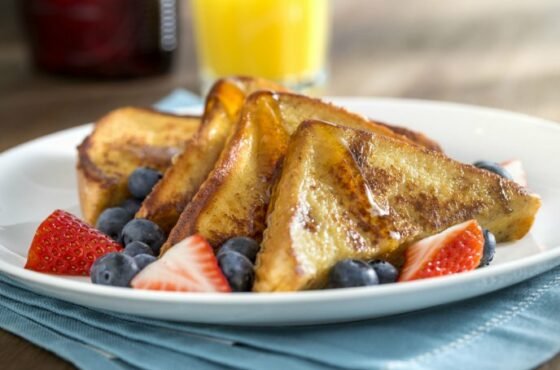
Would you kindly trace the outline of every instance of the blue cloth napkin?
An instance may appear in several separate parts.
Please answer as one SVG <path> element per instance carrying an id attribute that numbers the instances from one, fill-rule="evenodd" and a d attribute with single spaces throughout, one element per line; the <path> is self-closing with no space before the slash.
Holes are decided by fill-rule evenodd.
<path id="1" fill-rule="evenodd" d="M 177 89 L 172 91 L 169 95 L 155 104 L 155 106 L 158 110 L 168 112 L 172 112 L 180 108 L 187 108 L 195 106 L 201 105 L 203 101 L 200 96 L 196 95 L 189 91 L 182 89 Z"/>
<path id="2" fill-rule="evenodd" d="M 560 266 L 542 275 L 500 291 L 476 298 L 412 313 L 352 323 L 302 327 L 230 327 L 170 322 L 94 310 L 34 293 L 19 283 L 0 273 L 0 327 L 56 354 L 83 369 L 215 369 L 230 368 L 253 369 L 531 369 L 560 352 Z M 167 109 L 201 103 L 199 99 L 179 91 L 159 104 Z"/>
<path id="3" fill-rule="evenodd" d="M 6 276 L 0 275 L 0 327 L 55 353 L 83 369 L 175 369 L 179 368 L 206 369 L 236 368 L 247 369 L 521 369 L 531 369 L 560 352 L 560 267 L 538 277 L 503 290 L 473 299 L 412 313 L 352 323 L 302 327 L 228 327 L 170 322 L 99 311 L 33 293 Z"/>

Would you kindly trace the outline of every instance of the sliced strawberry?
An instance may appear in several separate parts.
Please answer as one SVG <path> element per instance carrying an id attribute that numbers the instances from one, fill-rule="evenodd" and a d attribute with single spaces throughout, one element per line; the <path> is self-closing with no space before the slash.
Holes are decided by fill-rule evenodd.
<path id="1" fill-rule="evenodd" d="M 484 244 L 484 238 L 482 230 L 476 220 L 472 220 L 453 226 L 438 234 L 426 238 L 408 247 L 405 257 L 405 262 L 400 274 L 399 281 L 407 281 L 452 274 L 475 269 L 479 266 L 482 257 Z"/>
<path id="2" fill-rule="evenodd" d="M 527 176 L 521 161 L 516 159 L 505 161 L 499 164 L 512 176 L 513 180 L 521 186 L 526 187 L 527 185 Z"/>
<path id="3" fill-rule="evenodd" d="M 118 251 L 122 249 L 121 245 L 71 214 L 62 210 L 56 210 L 41 223 L 37 229 L 30 247 L 25 268 L 40 272 L 65 275 L 89 275 L 90 267 L 96 259 L 108 253 Z"/>
<path id="4" fill-rule="evenodd" d="M 230 292 L 231 288 L 219 267 L 212 248 L 202 236 L 194 235 L 178 243 L 171 248 L 158 260 L 149 265 L 132 280 L 131 286 L 136 289 L 195 292 Z"/>

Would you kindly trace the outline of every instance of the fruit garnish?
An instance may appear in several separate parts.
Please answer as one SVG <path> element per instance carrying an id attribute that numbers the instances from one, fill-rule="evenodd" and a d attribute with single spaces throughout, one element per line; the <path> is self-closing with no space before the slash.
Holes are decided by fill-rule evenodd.
<path id="1" fill-rule="evenodd" d="M 494 235 L 488 230 L 484 228 L 483 232 L 484 240 L 484 244 L 482 257 L 480 263 L 480 267 L 484 267 L 489 265 L 492 261 L 494 257 L 495 253 L 496 245 L 496 240 Z"/>
<path id="2" fill-rule="evenodd" d="M 137 255 L 146 254 L 152 256 L 154 256 L 153 250 L 147 244 L 140 241 L 134 241 L 125 246 L 123 253 L 128 255 L 132 257 L 134 257 Z"/>
<path id="3" fill-rule="evenodd" d="M 96 284 L 121 287 L 129 287 L 132 279 L 140 270 L 135 258 L 123 253 L 110 253 L 95 261 L 91 268 L 91 272 L 90 274 L 92 283 Z"/>
<path id="4" fill-rule="evenodd" d="M 217 258 L 219 267 L 226 278 L 233 292 L 244 292 L 251 291 L 254 281 L 254 265 L 246 256 L 236 251 L 227 248 L 225 251 L 218 253 Z"/>
<path id="5" fill-rule="evenodd" d="M 499 164 L 505 169 L 511 176 L 513 180 L 521 186 L 525 187 L 528 185 L 527 180 L 527 176 L 521 161 L 516 159 L 505 161 Z"/>
<path id="6" fill-rule="evenodd" d="M 136 255 L 133 257 L 139 269 L 139 270 L 143 270 L 145 267 L 154 262 L 158 259 L 157 258 L 151 255 L 145 254 L 138 254 L 140 255 Z"/>
<path id="7" fill-rule="evenodd" d="M 43 221 L 37 229 L 30 247 L 25 268 L 40 272 L 65 275 L 89 275 L 91 266 L 95 260 L 109 253 L 121 250 L 121 246 L 109 237 L 95 229 L 70 213 L 60 210 L 56 210 Z"/>
<path id="8" fill-rule="evenodd" d="M 332 267 L 329 273 L 327 287 L 332 289 L 337 288 L 343 288 L 367 286 L 375 285 L 379 284 L 379 279 L 376 272 L 372 266 L 365 261 L 350 259 L 346 259 L 338 262 Z"/>
<path id="9" fill-rule="evenodd" d="M 133 216 L 137 213 L 140 208 L 142 204 L 142 200 L 141 200 L 134 198 L 128 198 L 130 199 L 126 199 L 123 203 L 121 203 L 120 207 L 124 209 L 128 212 Z"/>
<path id="10" fill-rule="evenodd" d="M 138 218 L 139 219 L 134 219 L 127 223 L 122 230 L 121 237 L 122 241 L 125 246 L 135 241 L 139 241 L 148 245 L 152 250 L 155 256 L 159 255 L 161 246 L 162 246 L 166 239 L 165 232 L 156 224 L 150 220 Z"/>
<path id="11" fill-rule="evenodd" d="M 125 209 L 120 207 L 112 207 L 104 210 L 100 215 L 95 225 L 96 229 L 107 235 L 116 241 L 119 241 L 123 227 L 134 217 L 131 213 Z"/>
<path id="12" fill-rule="evenodd" d="M 139 199 L 143 199 L 151 192 L 153 188 L 156 184 L 163 176 L 159 171 L 149 168 L 145 167 L 139 167 L 133 171 L 130 175 L 128 179 L 128 188 L 130 192 L 135 198 Z"/>
<path id="13" fill-rule="evenodd" d="M 219 267 L 212 248 L 202 236 L 194 235 L 183 240 L 172 247 L 158 260 L 150 264 L 132 280 L 131 286 L 136 289 L 143 289 L 169 291 L 198 292 L 230 292 L 231 288 Z"/>
<path id="14" fill-rule="evenodd" d="M 259 243 L 248 237 L 242 237 L 234 237 L 226 241 L 220 248 L 218 252 L 218 256 L 222 253 L 229 251 L 234 251 L 244 256 L 253 263 L 255 263 L 257 254 L 260 248 Z"/>
<path id="15" fill-rule="evenodd" d="M 499 164 L 495 162 L 487 161 L 478 161 L 472 164 L 474 165 L 474 166 L 494 173 L 500 176 L 510 180 L 514 180 L 513 179 L 512 175 Z"/>
<path id="16" fill-rule="evenodd" d="M 392 283 L 396 282 L 399 274 L 397 268 L 387 261 L 379 260 L 369 261 L 369 264 L 375 271 L 378 277 L 380 284 Z"/>
<path id="17" fill-rule="evenodd" d="M 472 270 L 479 266 L 483 255 L 484 239 L 483 232 L 476 220 L 472 220 L 453 226 L 438 234 L 428 237 L 409 246 L 405 254 L 405 261 L 399 279 L 400 282 L 447 275 Z"/>

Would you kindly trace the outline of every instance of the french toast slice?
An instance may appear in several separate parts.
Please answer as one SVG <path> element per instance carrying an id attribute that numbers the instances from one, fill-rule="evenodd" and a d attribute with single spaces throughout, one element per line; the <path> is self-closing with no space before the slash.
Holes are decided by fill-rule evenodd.
<path id="1" fill-rule="evenodd" d="M 252 94 L 246 101 L 234 134 L 222 153 L 215 167 L 201 186 L 191 202 L 186 206 L 163 248 L 163 252 L 185 238 L 196 233 L 205 237 L 214 248 L 218 248 L 225 240 L 235 236 L 247 236 L 260 240 L 264 227 L 267 208 L 274 176 L 279 169 L 288 144 L 289 138 L 301 122 L 307 119 L 318 119 L 331 121 L 344 126 L 367 130 L 406 141 L 411 141 L 407 137 L 396 133 L 387 127 L 320 100 L 292 93 L 259 91 Z"/>
<path id="2" fill-rule="evenodd" d="M 451 159 L 439 153 L 374 133 L 335 126 L 324 122 L 308 121 L 301 125 L 291 140 L 284 163 L 282 174 L 275 188 L 267 218 L 267 227 L 257 260 L 254 290 L 258 292 L 291 291 L 319 288 L 324 285 L 330 268 L 338 261 L 346 258 L 398 260 L 401 251 L 412 242 L 439 232 L 451 226 L 474 218 L 493 233 L 498 241 L 512 241 L 523 237 L 530 229 L 540 205 L 540 199 L 515 183 L 492 173 Z"/>
<path id="3" fill-rule="evenodd" d="M 382 125 L 390 129 L 394 132 L 398 134 L 403 135 L 411 141 L 419 145 L 429 149 L 438 151 L 443 152 L 441 146 L 435 141 L 424 134 L 420 132 L 411 130 L 405 127 L 398 126 L 389 124 L 382 122 L 376 122 L 380 125 Z"/>
<path id="4" fill-rule="evenodd" d="M 98 216 L 106 208 L 121 203 L 128 195 L 126 183 L 129 174 L 138 166 L 147 166 L 163 171 L 171 164 L 171 158 L 183 149 L 187 141 L 198 129 L 200 122 L 199 117 L 168 114 L 145 108 L 125 107 L 113 111 L 98 120 L 93 131 L 78 147 L 78 155 L 77 172 L 79 197 L 83 217 L 89 224 L 95 224 Z"/>
<path id="5" fill-rule="evenodd" d="M 285 91 L 283 87 L 275 83 L 264 79 L 245 77 L 231 77 L 219 80 L 214 84 L 206 99 L 205 108 L 200 129 L 189 142 L 185 150 L 175 159 L 174 163 L 167 171 L 143 203 L 136 217 L 149 219 L 157 224 L 168 233 L 175 225 L 181 213 L 213 168 L 217 160 L 233 130 L 246 97 L 253 91 L 264 89 L 279 91 Z"/>

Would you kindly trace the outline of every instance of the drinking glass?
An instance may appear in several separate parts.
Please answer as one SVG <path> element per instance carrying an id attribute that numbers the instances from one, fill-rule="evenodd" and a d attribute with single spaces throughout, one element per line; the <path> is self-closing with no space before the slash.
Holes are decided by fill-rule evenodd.
<path id="1" fill-rule="evenodd" d="M 207 89 L 216 78 L 231 75 L 247 75 L 267 78 L 283 84 L 288 87 L 299 90 L 315 87 L 322 84 L 326 77 L 326 57 L 329 32 L 329 0 L 191 0 L 200 76 L 203 92 Z"/>

